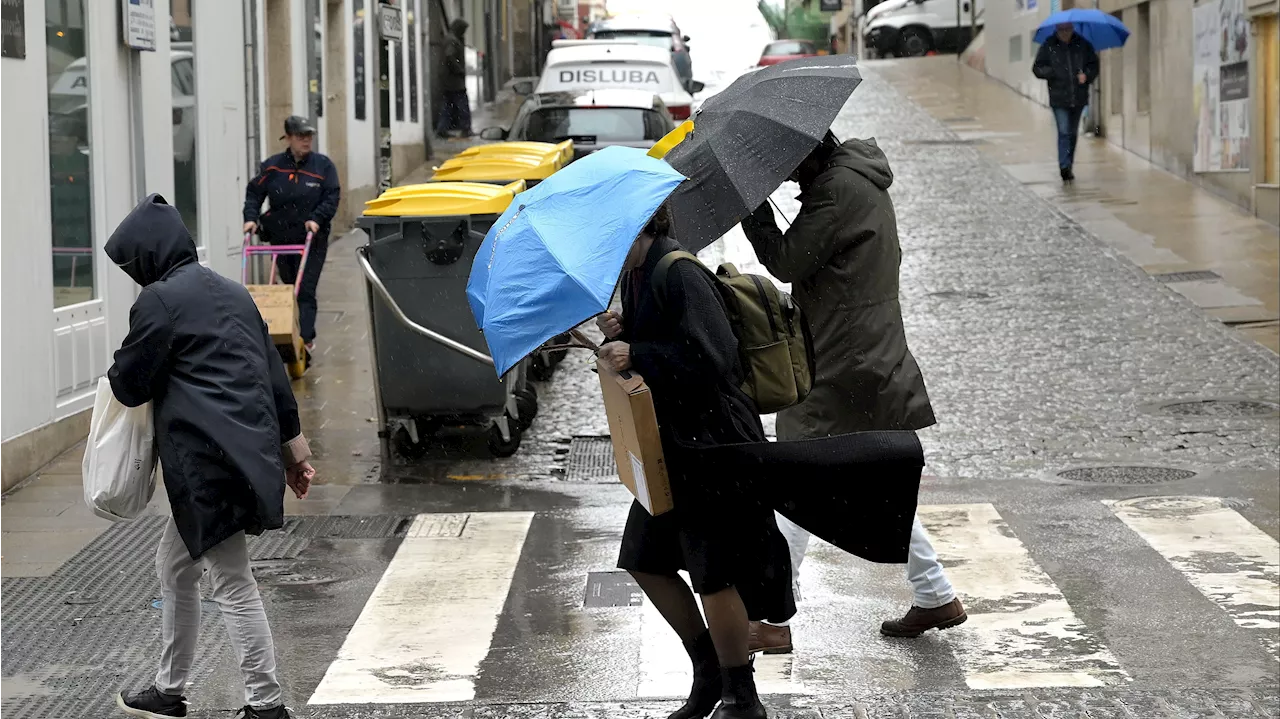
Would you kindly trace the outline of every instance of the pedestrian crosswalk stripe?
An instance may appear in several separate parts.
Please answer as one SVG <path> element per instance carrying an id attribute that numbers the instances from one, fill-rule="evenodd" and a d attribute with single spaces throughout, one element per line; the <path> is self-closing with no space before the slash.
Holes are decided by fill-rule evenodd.
<path id="1" fill-rule="evenodd" d="M 489 513 L 418 515 L 309 702 L 313 704 L 365 703 L 409 703 L 463 701 L 475 699 L 475 681 L 481 661 L 486 657 L 533 517 L 533 512 L 497 512 Z"/>
<path id="2" fill-rule="evenodd" d="M 1280 659 L 1280 544 L 1218 498 L 1187 496 L 1164 496 L 1105 502 L 1117 516 L 1175 568 L 1200 592 L 1224 610 L 1238 626 L 1257 631 L 1259 637 L 1273 657 Z"/>
<path id="3" fill-rule="evenodd" d="M 636 696 L 649 698 L 664 697 L 683 697 L 688 694 L 692 680 L 691 662 L 679 638 L 649 601 L 644 601 L 641 612 L 639 680 Z M 754 676 L 759 694 L 807 694 L 807 690 L 797 679 L 793 671 L 794 665 L 792 655 L 759 655 L 754 660 Z"/>
<path id="4" fill-rule="evenodd" d="M 964 670 L 966 684 L 972 689 L 1009 689 L 1058 686 L 1095 687 L 1123 682 L 1127 677 L 1107 647 L 1082 624 L 1059 589 L 1036 562 L 991 504 L 920 506 L 917 514 L 931 535 L 938 554 L 970 617 L 967 623 L 946 635 Z"/>

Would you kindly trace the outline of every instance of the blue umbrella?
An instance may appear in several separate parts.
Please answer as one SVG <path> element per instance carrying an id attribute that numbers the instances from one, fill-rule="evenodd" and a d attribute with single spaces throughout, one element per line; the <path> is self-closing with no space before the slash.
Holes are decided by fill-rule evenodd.
<path id="1" fill-rule="evenodd" d="M 607 309 L 629 249 L 649 218 L 685 177 L 665 162 L 648 156 L 644 150 L 617 146 L 605 148 L 566 167 L 526 192 L 520 193 L 487 234 L 475 257 L 466 292 L 477 324 L 483 332 L 499 377 L 545 342 Z"/>
<path id="2" fill-rule="evenodd" d="M 1051 15 L 1039 25 L 1033 39 L 1037 43 L 1043 44 L 1056 30 L 1059 24 L 1072 24 L 1076 33 L 1080 35 L 1093 46 L 1096 51 L 1119 47 L 1125 44 L 1130 32 L 1120 20 L 1097 9 L 1071 9 L 1058 12 Z"/>

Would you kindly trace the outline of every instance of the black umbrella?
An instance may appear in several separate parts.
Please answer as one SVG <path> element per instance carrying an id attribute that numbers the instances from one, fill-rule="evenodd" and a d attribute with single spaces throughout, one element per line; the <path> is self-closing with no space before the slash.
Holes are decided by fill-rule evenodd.
<path id="1" fill-rule="evenodd" d="M 664 158 L 689 179 L 667 199 L 673 213 L 675 239 L 692 251 L 698 251 L 723 235 L 769 197 L 819 143 L 861 79 L 852 56 L 821 56 L 790 61 L 749 72 L 703 104 L 694 119 L 694 130 Z"/>

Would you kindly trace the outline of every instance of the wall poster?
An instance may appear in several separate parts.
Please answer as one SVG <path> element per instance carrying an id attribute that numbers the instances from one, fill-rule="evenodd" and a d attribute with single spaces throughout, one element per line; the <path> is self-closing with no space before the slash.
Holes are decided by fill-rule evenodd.
<path id="1" fill-rule="evenodd" d="M 1197 173 L 1247 171 L 1250 165 L 1249 48 L 1250 37 L 1249 23 L 1244 0 L 1208 0 L 1195 6 L 1193 13 L 1193 50 L 1194 110 L 1196 114 L 1196 134 L 1194 140 L 1193 170 Z"/>

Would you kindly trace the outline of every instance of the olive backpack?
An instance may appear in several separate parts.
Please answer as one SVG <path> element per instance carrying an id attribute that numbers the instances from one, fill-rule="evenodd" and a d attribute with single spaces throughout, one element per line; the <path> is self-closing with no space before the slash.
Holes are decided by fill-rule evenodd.
<path id="1" fill-rule="evenodd" d="M 790 295 L 782 291 L 768 278 L 739 272 L 733 264 L 723 264 L 713 273 L 692 254 L 684 251 L 675 251 L 662 256 L 651 277 L 651 286 L 661 305 L 665 293 L 667 273 L 676 261 L 691 261 L 714 279 L 726 306 L 729 321 L 737 338 L 745 375 L 742 390 L 753 400 L 761 414 L 769 414 L 799 404 L 810 393 L 815 373 L 813 342 L 808 325 L 801 310 Z"/>

